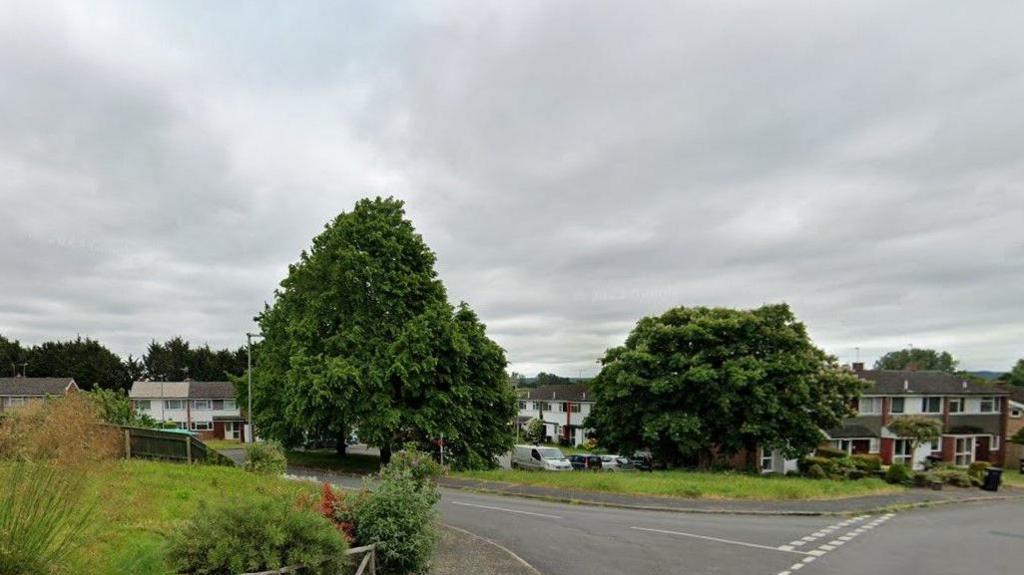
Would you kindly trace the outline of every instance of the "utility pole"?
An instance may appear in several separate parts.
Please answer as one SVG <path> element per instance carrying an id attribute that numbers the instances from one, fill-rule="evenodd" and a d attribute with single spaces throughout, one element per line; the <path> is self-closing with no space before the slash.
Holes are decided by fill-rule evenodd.
<path id="1" fill-rule="evenodd" d="M 247 413 L 247 418 L 251 443 L 255 441 L 255 432 L 253 424 L 252 413 L 252 358 L 251 349 L 253 337 L 263 338 L 264 336 L 259 333 L 252 333 L 246 332 L 247 344 L 247 369 L 248 389 L 247 400 L 248 404 Z"/>

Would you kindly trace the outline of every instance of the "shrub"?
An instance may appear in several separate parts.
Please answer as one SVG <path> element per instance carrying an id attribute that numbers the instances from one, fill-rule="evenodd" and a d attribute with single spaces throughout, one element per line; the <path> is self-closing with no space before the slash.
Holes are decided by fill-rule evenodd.
<path id="1" fill-rule="evenodd" d="M 286 469 L 287 461 L 282 448 L 277 444 L 272 442 L 250 443 L 246 448 L 246 458 L 244 464 L 244 469 L 248 471 L 265 474 L 283 474 Z"/>
<path id="2" fill-rule="evenodd" d="M 805 473 L 806 476 L 813 479 L 824 479 L 828 478 L 828 475 L 820 464 L 812 463 L 807 469 Z"/>
<path id="3" fill-rule="evenodd" d="M 188 524 L 172 534 L 168 557 L 171 568 L 177 573 L 224 575 L 270 570 L 295 565 L 307 566 L 302 572 L 320 575 L 336 574 L 345 566 L 347 544 L 344 538 L 330 523 L 308 509 L 297 509 L 284 500 L 262 499 L 264 500 L 231 502 L 213 507 L 201 506 Z"/>
<path id="4" fill-rule="evenodd" d="M 885 478 L 888 483 L 895 484 L 901 484 L 908 485 L 912 483 L 914 477 L 912 469 L 905 464 L 891 464 L 886 473 Z"/>
<path id="5" fill-rule="evenodd" d="M 843 450 L 830 446 L 819 446 L 814 454 L 819 457 L 830 458 L 839 458 L 846 457 L 847 453 Z"/>
<path id="6" fill-rule="evenodd" d="M 970 464 L 967 471 L 968 475 L 979 480 L 983 478 L 986 474 L 987 469 L 992 466 L 990 462 L 984 461 L 978 461 Z"/>
<path id="7" fill-rule="evenodd" d="M 935 467 L 932 472 L 938 479 L 947 484 L 959 487 L 972 487 L 971 477 L 967 471 L 962 469 L 946 465 Z"/>
<path id="8" fill-rule="evenodd" d="M 100 406 L 84 393 L 73 393 L 68 395 L 36 402 L 8 413 L 0 426 L 0 459 L 42 462 L 49 462 L 63 466 L 82 467 L 98 462 L 119 458 L 123 453 L 123 438 L 118 429 L 105 424 Z"/>
<path id="9" fill-rule="evenodd" d="M 59 570 L 68 553 L 89 536 L 88 530 L 95 507 L 82 503 L 82 486 L 72 477 L 80 477 L 46 464 L 19 462 L 0 469 L 0 484 L 4 485 L 0 500 L 0 573 L 26 575 L 48 575 Z"/>
<path id="10" fill-rule="evenodd" d="M 382 478 L 400 479 L 406 477 L 414 481 L 418 487 L 423 488 L 429 483 L 434 483 L 444 470 L 429 454 L 416 450 L 414 445 L 409 444 L 405 449 L 394 454 L 389 463 L 382 469 L 380 474 Z"/>
<path id="11" fill-rule="evenodd" d="M 534 418 L 529 421 L 526 427 L 526 436 L 527 440 L 533 443 L 539 443 L 544 440 L 545 432 L 545 425 L 541 420 Z"/>
<path id="12" fill-rule="evenodd" d="M 868 454 L 856 454 L 849 457 L 856 468 L 867 472 L 875 472 L 881 470 L 881 459 L 878 455 Z"/>
<path id="13" fill-rule="evenodd" d="M 808 474 L 809 470 L 812 466 L 817 465 L 822 468 L 823 472 L 827 468 L 831 468 L 832 464 L 831 460 L 827 458 L 816 456 L 805 456 L 798 461 L 798 468 L 801 473 Z"/>
<path id="14" fill-rule="evenodd" d="M 375 489 L 354 506 L 356 540 L 360 545 L 377 544 L 377 557 L 384 572 L 393 573 L 426 572 L 439 537 L 435 524 L 436 516 L 435 505 L 440 495 L 431 481 L 421 486 L 407 475 L 384 472 L 382 480 Z"/>

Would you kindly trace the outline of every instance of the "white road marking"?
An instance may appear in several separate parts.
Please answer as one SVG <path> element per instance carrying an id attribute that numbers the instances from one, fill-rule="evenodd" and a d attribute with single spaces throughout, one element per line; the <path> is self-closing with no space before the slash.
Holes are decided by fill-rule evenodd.
<path id="1" fill-rule="evenodd" d="M 562 519 L 561 516 L 552 515 L 512 509 L 506 508 L 489 506 L 457 501 L 453 501 L 452 504 L 457 505 L 478 508 L 527 515 L 555 519 Z"/>
<path id="2" fill-rule="evenodd" d="M 631 529 L 636 530 L 681 536 L 713 541 L 729 544 L 769 550 L 806 555 L 805 552 L 794 550 L 787 550 L 777 547 L 720 538 L 696 534 L 674 531 L 632 526 Z"/>
<path id="3" fill-rule="evenodd" d="M 895 515 L 890 513 L 879 517 L 871 521 L 855 527 L 854 525 L 870 518 L 866 515 L 858 516 L 821 529 L 809 535 L 793 541 L 786 545 L 780 546 L 779 550 L 787 551 L 793 548 L 818 539 L 835 531 L 850 528 L 848 532 L 833 539 L 812 550 L 803 552 L 807 557 L 789 567 L 786 571 L 782 571 L 777 575 L 789 575 L 830 552 L 859 536 L 891 519 Z"/>

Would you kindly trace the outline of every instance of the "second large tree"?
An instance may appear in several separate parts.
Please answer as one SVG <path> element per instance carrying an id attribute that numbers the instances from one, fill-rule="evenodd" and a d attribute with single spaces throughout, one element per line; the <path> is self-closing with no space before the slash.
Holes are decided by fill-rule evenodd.
<path id="1" fill-rule="evenodd" d="M 434 269 L 435 257 L 404 214 L 402 201 L 380 198 L 359 201 L 352 212 L 339 214 L 290 268 L 273 301 L 258 318 L 266 339 L 258 346 L 253 416 L 259 433 L 294 444 L 308 438 L 333 438 L 341 450 L 345 436 L 354 428 L 365 441 L 380 447 L 385 462 L 394 448 L 409 440 L 426 447 L 443 435 L 452 462 L 464 466 L 483 466 L 512 445 L 510 422 L 515 415 L 515 398 L 504 372 L 506 361 L 503 350 L 486 336 L 484 327 L 465 303 L 453 309 Z"/>

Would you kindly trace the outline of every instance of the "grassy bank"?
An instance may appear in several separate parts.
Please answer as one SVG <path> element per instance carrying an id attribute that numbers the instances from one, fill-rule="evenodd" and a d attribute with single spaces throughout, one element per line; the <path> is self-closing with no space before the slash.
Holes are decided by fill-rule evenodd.
<path id="1" fill-rule="evenodd" d="M 229 467 L 197 466 L 134 460 L 107 464 L 89 483 L 90 497 L 99 504 L 93 534 L 89 543 L 71 558 L 70 573 L 162 575 L 169 573 L 164 561 L 168 536 L 177 529 L 204 504 L 226 499 L 247 500 L 266 498 L 295 498 L 300 491 L 316 492 L 316 485 L 257 475 Z"/>
<path id="2" fill-rule="evenodd" d="M 1002 478 L 1004 483 L 1007 485 L 1019 488 L 1024 488 L 1024 474 L 1022 474 L 1016 469 L 1011 468 L 1008 466 L 1004 471 Z"/>
<path id="3" fill-rule="evenodd" d="M 763 500 L 789 500 L 828 499 L 898 492 L 905 488 L 890 485 L 879 479 L 865 479 L 853 481 L 816 480 L 798 477 L 760 476 L 743 474 L 682 471 L 665 471 L 649 473 L 635 472 L 568 472 L 564 473 L 519 471 L 470 471 L 452 474 L 456 477 L 552 487 L 627 494 L 684 498 Z"/>

